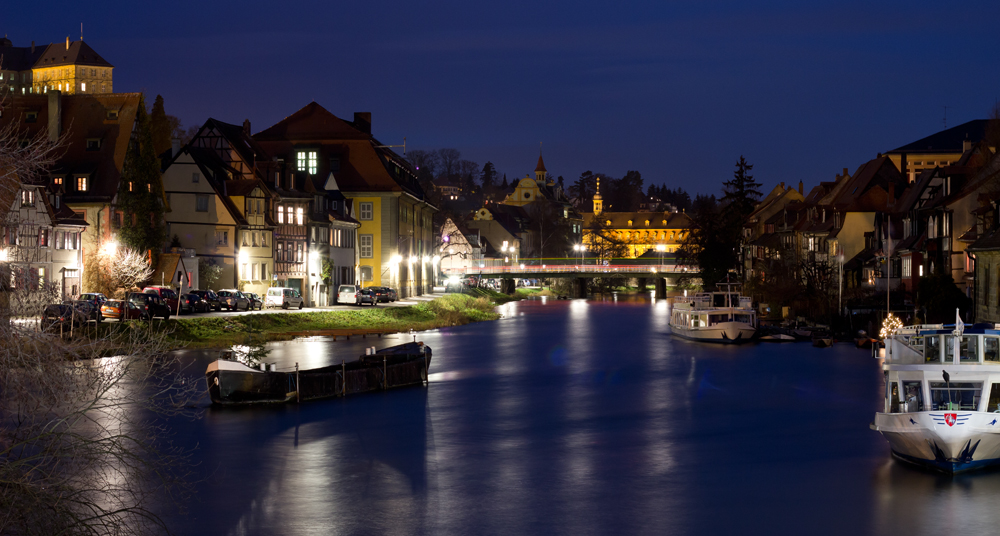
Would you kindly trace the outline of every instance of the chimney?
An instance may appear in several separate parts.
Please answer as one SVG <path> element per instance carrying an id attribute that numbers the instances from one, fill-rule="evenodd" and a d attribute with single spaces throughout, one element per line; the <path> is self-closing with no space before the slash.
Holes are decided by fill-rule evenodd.
<path id="1" fill-rule="evenodd" d="M 171 138 L 171 157 L 176 157 L 179 153 L 181 146 L 181 140 L 178 138 Z"/>
<path id="2" fill-rule="evenodd" d="M 964 140 L 963 141 L 963 153 L 969 151 L 972 147 L 972 142 L 970 139 L 966 139 Z"/>
<path id="3" fill-rule="evenodd" d="M 57 90 L 48 91 L 48 139 L 52 142 L 57 142 L 61 134 L 61 91 Z"/>
<path id="4" fill-rule="evenodd" d="M 251 134 L 251 124 L 249 120 L 250 119 L 245 119 L 243 123 L 243 132 L 248 136 L 252 135 Z"/>
<path id="5" fill-rule="evenodd" d="M 70 38 L 68 35 L 66 38 L 66 50 L 69 50 L 70 46 Z"/>
<path id="6" fill-rule="evenodd" d="M 367 134 L 371 134 L 371 112 L 354 112 L 354 126 L 359 130 Z"/>
<path id="7" fill-rule="evenodd" d="M 780 182 L 780 187 L 783 192 L 785 189 L 785 184 L 784 182 Z"/>
<path id="8" fill-rule="evenodd" d="M 35 53 L 35 43 L 33 40 L 31 43 L 31 53 Z"/>

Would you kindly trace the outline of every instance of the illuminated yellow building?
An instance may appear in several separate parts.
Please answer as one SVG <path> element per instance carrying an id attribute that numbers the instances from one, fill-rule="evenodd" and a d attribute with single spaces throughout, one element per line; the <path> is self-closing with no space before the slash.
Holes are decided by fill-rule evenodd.
<path id="1" fill-rule="evenodd" d="M 651 250 L 660 251 L 656 248 L 661 245 L 663 253 L 676 253 L 694 226 L 692 219 L 682 212 L 603 212 L 603 199 L 600 193 L 598 178 L 597 191 L 593 198 L 593 213 L 584 215 L 584 244 L 589 245 L 594 242 L 595 234 L 601 234 L 624 245 L 627 249 L 626 258 L 636 258 Z"/>
<path id="2" fill-rule="evenodd" d="M 67 37 L 65 43 L 55 43 L 44 46 L 15 47 L 9 39 L 4 38 L 0 39 L 0 54 L 3 58 L 3 64 L 0 68 L 0 89 L 15 94 L 25 95 L 35 93 L 46 93 L 52 90 L 61 91 L 63 95 L 84 94 L 104 94 L 113 92 L 113 66 L 105 60 L 84 41 L 72 41 Z"/>

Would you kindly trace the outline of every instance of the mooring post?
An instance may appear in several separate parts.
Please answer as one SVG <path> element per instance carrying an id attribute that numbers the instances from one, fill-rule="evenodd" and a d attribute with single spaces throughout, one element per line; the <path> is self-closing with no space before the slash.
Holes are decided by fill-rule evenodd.
<path id="1" fill-rule="evenodd" d="M 296 379 L 296 395 L 297 403 L 301 403 L 301 389 L 300 382 L 299 367 L 299 363 L 297 362 L 295 363 Z"/>
<path id="2" fill-rule="evenodd" d="M 387 356 L 383 355 L 383 379 L 384 389 L 386 389 L 386 391 L 388 387 L 387 380 Z"/>
<path id="3" fill-rule="evenodd" d="M 346 396 L 346 363 L 343 359 L 342 362 L 342 396 Z"/>

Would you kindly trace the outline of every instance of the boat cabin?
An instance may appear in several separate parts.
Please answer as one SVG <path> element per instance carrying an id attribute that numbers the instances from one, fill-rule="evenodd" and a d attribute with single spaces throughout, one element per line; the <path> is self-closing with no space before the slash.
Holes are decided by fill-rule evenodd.
<path id="1" fill-rule="evenodd" d="M 886 378 L 885 409 L 886 413 L 908 413 L 924 411 L 983 411 L 1000 413 L 1000 330 L 995 324 L 978 324 L 956 330 L 955 326 L 938 324 L 907 327 L 900 330 L 887 341 L 884 368 Z"/>

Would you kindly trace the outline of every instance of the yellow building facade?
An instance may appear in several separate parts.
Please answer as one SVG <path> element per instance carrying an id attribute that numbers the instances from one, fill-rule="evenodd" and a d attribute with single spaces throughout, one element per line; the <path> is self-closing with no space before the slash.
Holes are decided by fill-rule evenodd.
<path id="1" fill-rule="evenodd" d="M 0 39 L 0 54 L 5 60 L 0 76 L 0 88 L 21 95 L 36 93 L 44 94 L 50 91 L 60 91 L 64 95 L 87 94 L 104 94 L 113 93 L 113 66 L 82 40 L 72 41 L 67 37 L 65 43 L 54 43 L 43 46 L 15 47 L 9 39 Z"/>
<path id="2" fill-rule="evenodd" d="M 626 246 L 626 258 L 636 258 L 651 250 L 667 254 L 676 253 L 688 236 L 694 225 L 692 219 L 682 212 L 603 212 L 603 200 L 600 193 L 598 180 L 597 192 L 593 199 L 593 213 L 584 216 L 584 228 L 583 243 L 590 249 L 598 239 L 597 234 Z"/>

